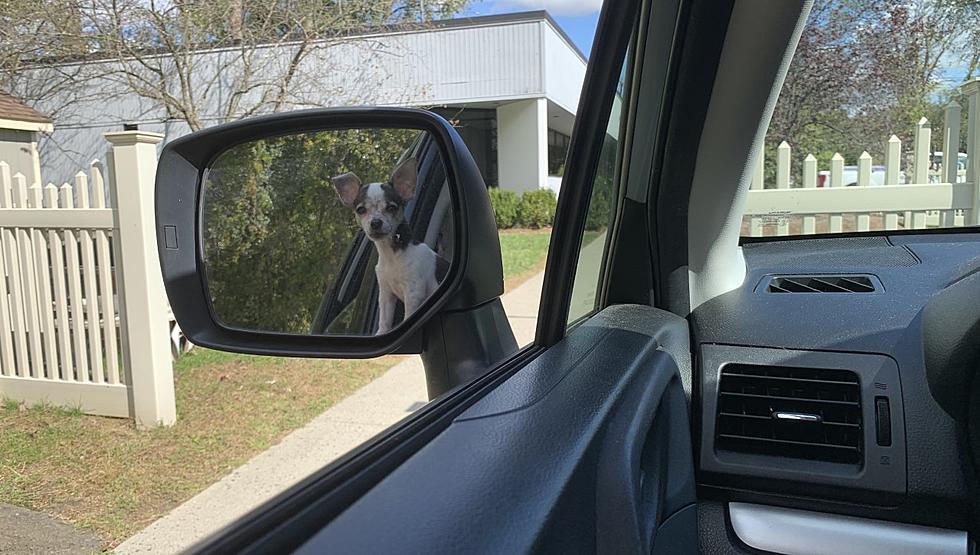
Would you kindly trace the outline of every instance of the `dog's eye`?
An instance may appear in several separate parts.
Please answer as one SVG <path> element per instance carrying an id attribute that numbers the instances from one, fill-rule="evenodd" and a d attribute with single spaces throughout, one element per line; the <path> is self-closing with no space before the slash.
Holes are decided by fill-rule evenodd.
<path id="1" fill-rule="evenodd" d="M 367 211 L 366 207 L 362 206 L 358 206 L 356 209 L 356 213 L 359 215 L 364 215 Z"/>
<path id="2" fill-rule="evenodd" d="M 390 213 L 395 213 L 398 209 L 398 205 L 393 203 L 389 203 L 386 207 L 386 210 Z"/>

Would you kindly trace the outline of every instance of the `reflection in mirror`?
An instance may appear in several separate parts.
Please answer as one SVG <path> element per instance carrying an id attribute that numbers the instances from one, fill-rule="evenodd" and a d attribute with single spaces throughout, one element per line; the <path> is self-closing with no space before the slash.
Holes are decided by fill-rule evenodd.
<path id="1" fill-rule="evenodd" d="M 334 129 L 265 138 L 233 146 L 215 158 L 205 175 L 202 216 L 202 248 L 213 312 L 222 325 L 238 329 L 308 335 L 378 335 L 395 328 L 431 297 L 449 269 L 454 233 L 446 170 L 434 137 L 418 129 Z"/>

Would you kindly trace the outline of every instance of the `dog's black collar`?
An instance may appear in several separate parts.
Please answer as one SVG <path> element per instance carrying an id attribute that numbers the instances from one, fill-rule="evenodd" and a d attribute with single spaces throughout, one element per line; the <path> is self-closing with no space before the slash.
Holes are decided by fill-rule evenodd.
<path id="1" fill-rule="evenodd" d="M 404 249 L 408 246 L 416 243 L 413 237 L 411 228 L 407 222 L 402 221 L 396 229 L 392 237 L 392 248 L 396 251 Z"/>

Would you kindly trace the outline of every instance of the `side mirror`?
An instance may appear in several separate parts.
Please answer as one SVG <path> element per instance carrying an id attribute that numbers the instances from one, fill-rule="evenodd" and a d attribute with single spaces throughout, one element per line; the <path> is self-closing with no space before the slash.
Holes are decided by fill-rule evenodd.
<path id="1" fill-rule="evenodd" d="M 176 321 L 192 343 L 218 349 L 257 354 L 364 359 L 393 352 L 424 354 L 431 393 L 439 394 L 517 348 L 499 302 L 503 284 L 499 242 L 487 191 L 475 162 L 456 131 L 443 118 L 423 110 L 391 108 L 315 109 L 255 118 L 203 130 L 170 142 L 161 153 L 156 179 L 156 215 L 160 260 L 167 292 Z"/>

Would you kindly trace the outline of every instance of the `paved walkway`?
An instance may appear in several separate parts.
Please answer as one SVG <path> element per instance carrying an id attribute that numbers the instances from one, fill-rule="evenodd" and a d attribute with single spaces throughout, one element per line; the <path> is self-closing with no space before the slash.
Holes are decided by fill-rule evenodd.
<path id="1" fill-rule="evenodd" d="M 77 529 L 70 524 L 59 520 L 40 512 L 33 511 L 20 507 L 0 503 L 0 554 L 45 555 L 64 555 L 87 554 L 100 552 L 103 546 L 103 541 L 97 534 Z"/>
<path id="2" fill-rule="evenodd" d="M 419 357 L 410 357 L 393 367 L 380 377 L 329 409 L 302 428 L 291 433 L 278 444 L 265 451 L 115 548 L 116 554 L 171 554 L 185 549 L 249 511 L 424 405 L 427 399 L 423 369 Z M 542 272 L 501 298 L 520 346 L 530 343 L 533 339 L 543 277 Z"/>

